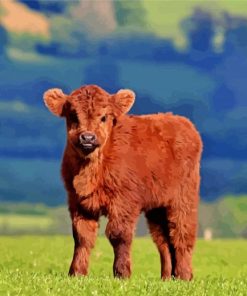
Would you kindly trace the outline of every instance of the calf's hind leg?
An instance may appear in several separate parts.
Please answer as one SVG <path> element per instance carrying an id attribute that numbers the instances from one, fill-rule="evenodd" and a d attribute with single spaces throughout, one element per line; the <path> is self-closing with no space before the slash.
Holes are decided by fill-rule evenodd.
<path id="1" fill-rule="evenodd" d="M 190 280 L 193 278 L 192 267 L 192 254 L 196 238 L 197 230 L 197 209 L 192 206 L 184 205 L 182 208 L 180 207 L 169 208 L 167 213 L 169 232 L 170 241 L 174 248 L 175 256 L 174 264 L 173 268 L 175 277 L 181 279 L 186 280 Z"/>
<path id="2" fill-rule="evenodd" d="M 158 250 L 160 254 L 161 270 L 161 278 L 165 280 L 166 279 L 170 279 L 172 274 L 172 270 L 173 254 L 171 247 L 169 243 L 169 234 L 166 216 L 166 212 L 165 208 L 157 208 L 149 211 L 145 214 L 147 219 L 148 224 L 151 235 L 154 242 L 157 246 Z"/>

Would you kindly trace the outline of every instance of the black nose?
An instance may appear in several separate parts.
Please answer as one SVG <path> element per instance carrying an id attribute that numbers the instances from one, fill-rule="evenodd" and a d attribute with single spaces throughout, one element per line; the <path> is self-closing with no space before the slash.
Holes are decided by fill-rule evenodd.
<path id="1" fill-rule="evenodd" d="M 80 134 L 79 138 L 80 142 L 93 142 L 97 139 L 96 138 L 95 134 L 87 132 L 85 133 Z"/>

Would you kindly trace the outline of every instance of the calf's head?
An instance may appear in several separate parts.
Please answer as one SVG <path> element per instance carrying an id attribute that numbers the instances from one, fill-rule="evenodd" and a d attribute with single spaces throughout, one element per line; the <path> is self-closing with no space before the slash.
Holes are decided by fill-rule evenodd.
<path id="1" fill-rule="evenodd" d="M 68 141 L 79 154 L 83 156 L 91 155 L 98 149 L 102 149 L 107 141 L 114 126 L 114 123 L 118 117 L 128 112 L 134 103 L 135 95 L 133 91 L 129 90 L 121 90 L 112 95 L 95 85 L 89 85 L 80 88 L 74 91 L 69 95 L 64 94 L 61 89 L 50 89 L 44 93 L 44 100 L 45 104 L 54 115 L 66 118 L 67 126 L 67 135 Z"/>

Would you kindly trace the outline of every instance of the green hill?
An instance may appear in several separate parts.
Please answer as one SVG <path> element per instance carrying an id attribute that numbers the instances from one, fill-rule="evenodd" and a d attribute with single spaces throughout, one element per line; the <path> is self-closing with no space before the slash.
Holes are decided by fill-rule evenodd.
<path id="1" fill-rule="evenodd" d="M 68 234 L 71 233 L 71 222 L 69 217 L 69 213 L 66 206 L 47 207 L 41 204 L 23 203 L 12 203 L 2 202 L 0 205 L 0 234 L 24 234 L 31 233 L 35 234 L 42 233 Z M 242 237 L 247 238 L 247 196 L 226 196 L 212 203 L 200 202 L 199 211 L 199 227 L 198 236 L 203 237 L 205 229 L 211 229 L 213 237 L 214 238 L 222 237 L 221 238 L 233 237 L 238 238 Z M 142 216 L 139 221 L 136 233 L 138 237 L 148 234 L 145 218 Z M 104 234 L 107 219 L 102 216 L 99 230 L 100 234 Z"/>
<path id="2" fill-rule="evenodd" d="M 181 22 L 185 19 L 191 16 L 196 8 L 201 8 L 214 14 L 218 18 L 223 17 L 224 13 L 228 13 L 232 15 L 247 16 L 247 1 L 217 0 L 213 1 L 209 0 L 191 0 L 159 1 L 155 1 L 144 0 L 140 2 L 142 2 L 146 13 L 146 17 L 149 29 L 159 36 L 160 36 L 174 40 L 175 44 L 183 48 L 186 44 L 186 37 L 184 34 L 183 27 L 181 27 Z"/>
<path id="3" fill-rule="evenodd" d="M 187 25 L 181 26 L 182 21 L 191 16 L 196 9 L 202 9 L 210 12 L 219 20 L 223 20 L 225 14 L 247 17 L 247 4 L 246 0 L 241 1 L 223 0 L 217 0 L 213 1 L 209 0 L 186 0 L 164 1 L 136 0 L 137 1 L 124 0 L 118 1 L 110 0 L 104 12 L 102 7 L 96 5 L 96 1 L 90 5 L 84 5 L 82 0 L 78 2 L 73 1 L 65 3 L 65 9 L 59 14 L 50 12 L 49 17 L 47 17 L 47 5 L 42 4 L 38 12 L 38 16 L 50 30 L 50 34 L 54 33 L 58 37 L 65 38 L 68 33 L 73 22 L 68 22 L 68 17 L 76 23 L 80 23 L 88 29 L 97 32 L 97 35 L 116 32 L 130 33 L 134 31 L 152 33 L 159 36 L 173 40 L 177 46 L 183 48 L 187 43 L 187 41 L 184 29 Z M 43 28 L 37 29 L 36 38 L 34 33 L 30 33 L 25 27 L 20 35 L 20 28 L 16 29 L 4 20 L 3 24 L 11 35 L 12 44 L 16 45 L 21 43 L 20 37 L 28 41 L 25 46 L 32 44 L 32 42 L 36 42 L 38 37 L 43 41 L 48 40 Z M 104 19 L 104 15 L 113 24 L 106 30 L 96 30 L 95 18 Z M 12 15 L 13 5 L 9 7 L 0 3 L 0 21 L 6 14 Z M 26 7 L 22 5 L 23 9 L 27 15 L 33 16 L 37 12 L 29 7 L 28 1 L 26 1 Z M 220 30 L 216 34 L 222 34 Z M 41 3 L 43 1 L 36 1 Z"/>

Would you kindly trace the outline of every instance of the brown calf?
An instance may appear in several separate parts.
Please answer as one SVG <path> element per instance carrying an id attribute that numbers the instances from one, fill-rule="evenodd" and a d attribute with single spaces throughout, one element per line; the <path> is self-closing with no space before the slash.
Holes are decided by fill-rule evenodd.
<path id="1" fill-rule="evenodd" d="M 62 174 L 68 194 L 69 209 L 72 221 L 74 241 L 74 254 L 69 273 L 71 275 L 86 275 L 88 271 L 89 254 L 95 243 L 100 215 L 105 215 L 108 219 L 106 234 L 114 250 L 115 258 L 113 268 L 114 275 L 125 278 L 131 276 L 131 269 L 130 250 L 134 231 L 137 220 L 141 212 L 145 213 L 153 240 L 156 244 L 160 254 L 161 266 L 161 275 L 162 279 L 168 279 L 173 275 L 178 278 L 188 280 L 192 279 L 192 254 L 197 232 L 197 216 L 199 196 L 200 174 L 200 161 L 202 149 L 202 144 L 200 136 L 193 124 L 184 117 L 175 115 L 171 113 L 136 116 L 126 114 L 134 103 L 135 95 L 131 90 L 121 90 L 112 96 L 98 86 L 90 85 L 79 88 L 66 96 L 60 89 L 51 89 L 44 93 L 45 104 L 55 115 L 65 117 L 67 124 L 67 141 L 62 164 Z"/>

